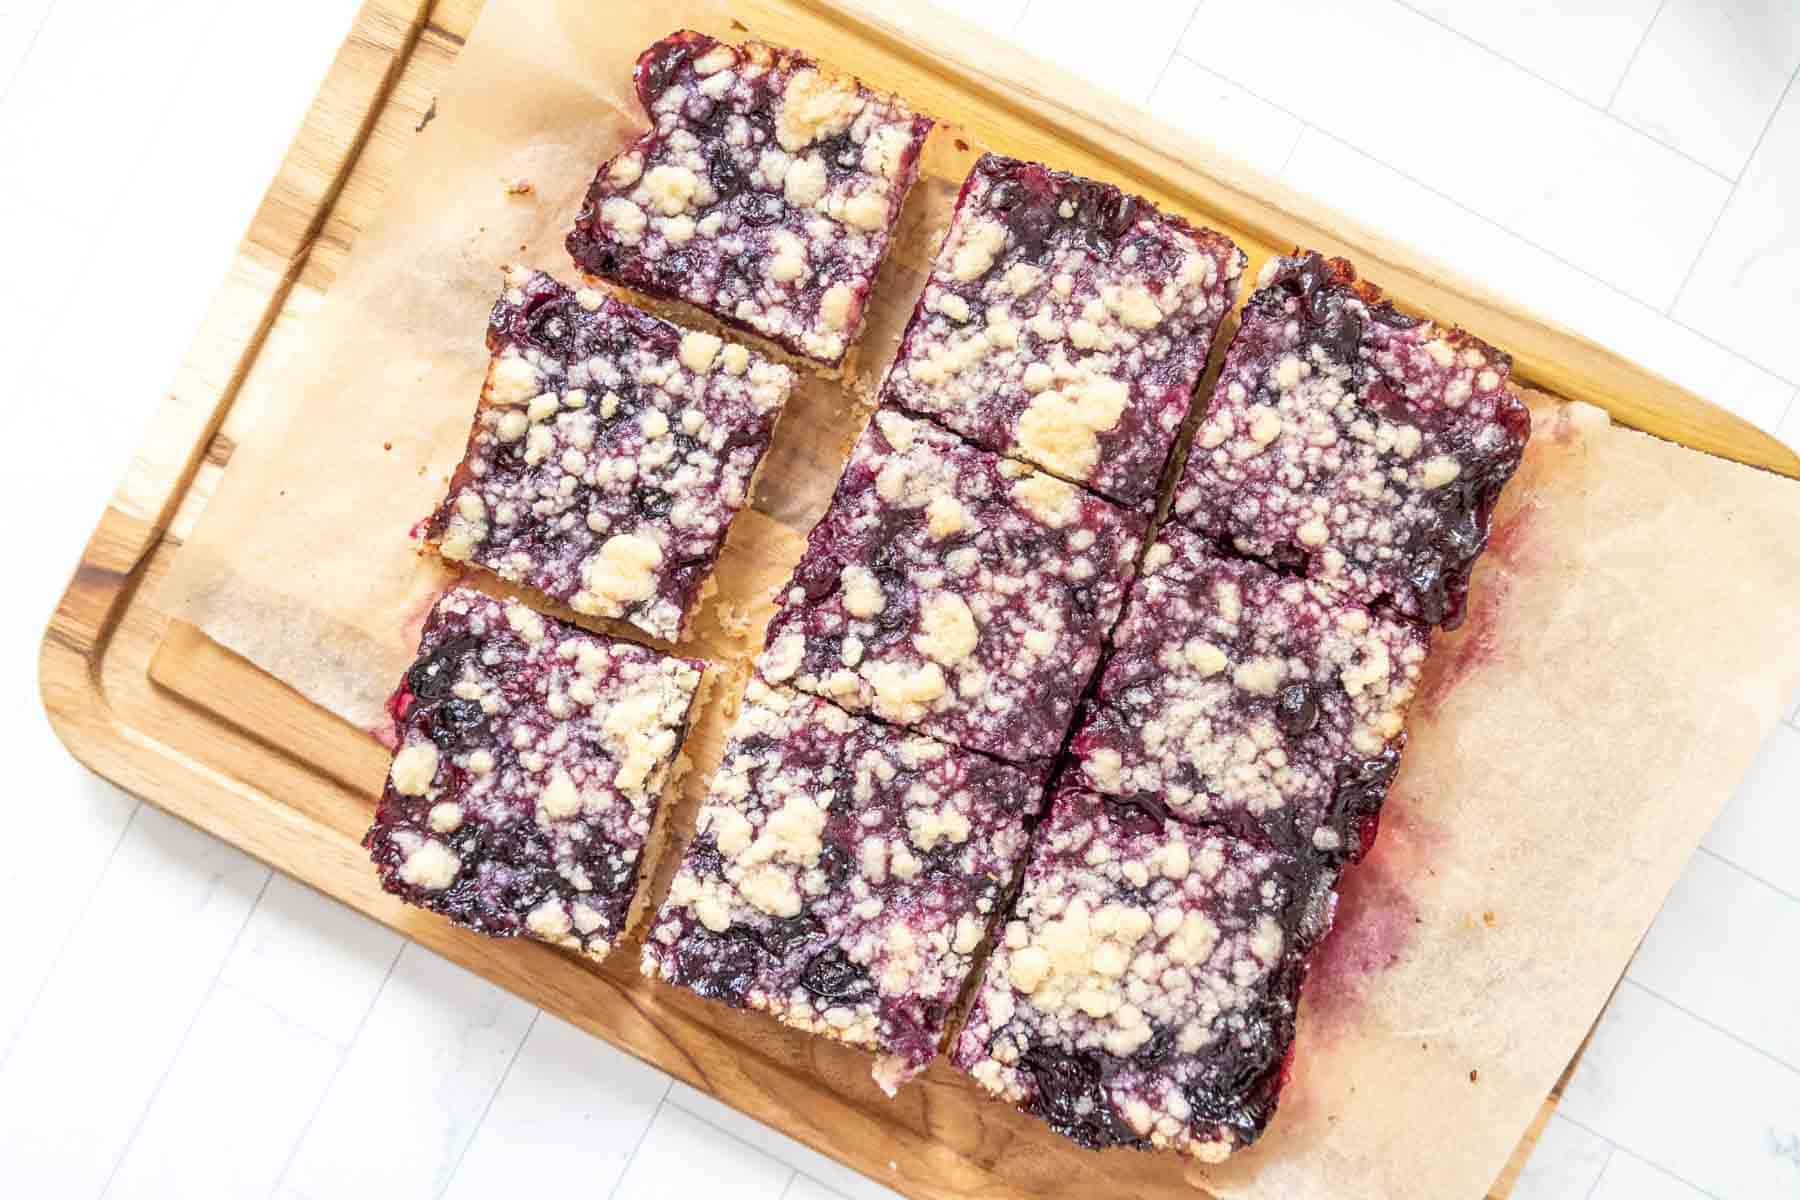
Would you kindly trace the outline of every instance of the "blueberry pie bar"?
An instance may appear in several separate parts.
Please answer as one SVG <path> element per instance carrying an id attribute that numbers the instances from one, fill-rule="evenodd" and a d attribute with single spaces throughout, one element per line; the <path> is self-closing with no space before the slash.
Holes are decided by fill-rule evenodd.
<path id="1" fill-rule="evenodd" d="M 1014 761 L 1035 761 L 1054 756 L 1074 719 L 1076 702 L 1098 663 L 1103 636 L 1118 616 L 1144 531 L 1143 518 L 1047 474 L 970 445 L 931 424 L 882 407 L 859 439 L 828 510 L 814 528 L 769 629 L 759 668 L 766 677 L 958 745 Z"/>
<path id="2" fill-rule="evenodd" d="M 639 57 L 634 76 L 638 98 L 655 126 L 626 151 L 600 166 L 566 246 L 582 269 L 650 295 L 684 301 L 825 366 L 837 365 L 860 334 L 868 295 L 919 166 L 919 153 L 932 124 L 895 96 L 879 93 L 796 52 L 755 43 L 735 46 L 686 30 L 663 39 Z"/>
<path id="3" fill-rule="evenodd" d="M 399 742 L 372 828 L 364 839 L 387 891 L 481 933 L 498 936 L 526 935 L 600 959 L 623 931 L 644 850 L 704 666 L 585 632 L 521 606 L 458 587 L 441 597 L 426 622 L 418 657 L 391 700 Z"/>
<path id="4" fill-rule="evenodd" d="M 947 1017 L 1026 848 L 1025 823 L 1041 803 L 1043 772 L 1023 770 L 853 715 L 827 702 L 752 678 L 672 891 L 645 941 L 643 972 L 730 1005 L 767 1011 L 783 1022 L 876 1053 L 875 1078 L 889 1094 L 929 1064 L 943 1040 Z"/>
<path id="5" fill-rule="evenodd" d="M 969 176 L 882 393 L 883 401 L 929 417 L 988 449 L 1024 459 L 1133 507 L 1148 507 L 1190 404 L 1220 322 L 1234 300 L 1246 257 L 1225 237 L 1159 211 L 1151 203 L 1106 184 L 999 155 L 985 154 Z"/>
<path id="6" fill-rule="evenodd" d="M 1129 598 L 1126 616 L 1112 636 L 1112 652 L 1071 747 L 1084 786 L 1103 793 L 1159 803 L 1181 821 L 1223 824 L 1238 834 L 1308 859 L 1317 855 L 1333 863 L 1359 857 L 1374 837 L 1378 813 L 1404 746 L 1403 720 L 1430 644 L 1424 627 L 1364 609 L 1325 583 L 1278 574 L 1254 561 L 1220 556 L 1198 536 L 1173 524 L 1164 527 Z"/>
<path id="7" fill-rule="evenodd" d="M 1518 465 L 1530 431 L 1530 413 L 1508 385 L 1511 359 L 1471 335 L 1398 312 L 1344 260 L 1299 252 L 1267 263 L 1249 300 L 1175 496 L 1174 518 L 1235 551 L 1345 587 L 1363 605 L 1385 605 L 1422 622 L 1452 628 L 1462 620 L 1470 572 L 1488 537 L 1491 513 L 1501 490 Z"/>
<path id="8" fill-rule="evenodd" d="M 427 535 L 446 559 L 472 562 L 589 614 L 621 619 L 671 642 L 682 636 L 703 585 L 713 571 L 731 521 L 749 499 L 751 482 L 793 385 L 793 371 L 709 334 L 685 330 L 590 289 L 572 290 L 542 272 L 509 267 L 489 324 L 490 365 L 468 446 L 442 506 L 427 523 Z"/>
<path id="9" fill-rule="evenodd" d="M 1287 1067 L 1305 951 L 1329 921 L 1329 895 L 1307 870 L 1278 852 L 1064 785 L 1029 851 L 1022 895 L 999 937 L 969 1019 L 957 1039 L 953 1060 L 988 1091 L 1043 1119 L 1059 1133 L 1086 1147 L 1174 1148 L 1204 1161 L 1216 1161 L 1257 1139 L 1272 1116 Z"/>

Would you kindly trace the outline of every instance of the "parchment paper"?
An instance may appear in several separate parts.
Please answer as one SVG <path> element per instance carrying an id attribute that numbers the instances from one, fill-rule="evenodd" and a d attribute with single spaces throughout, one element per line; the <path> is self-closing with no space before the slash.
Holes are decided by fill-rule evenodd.
<path id="1" fill-rule="evenodd" d="M 1537 399 L 1533 446 L 1498 515 L 1495 544 L 1476 574 L 1469 624 L 1439 641 L 1377 849 L 1347 883 L 1338 923 L 1308 987 L 1295 1070 L 1276 1121 L 1260 1145 L 1215 1172 L 1188 1167 L 1189 1179 L 1224 1196 L 1456 1198 L 1484 1193 L 1599 1010 L 1672 882 L 1800 682 L 1800 486 L 1610 426 L 1600 410 Z M 361 728 L 382 730 L 382 701 L 411 659 L 422 614 L 451 574 L 410 542 L 407 530 L 436 504 L 464 443 L 486 361 L 481 336 L 503 262 L 518 261 L 574 278 L 560 241 L 595 165 L 642 125 L 628 78 L 637 51 L 681 25 L 740 40 L 723 3 L 595 4 L 580 0 L 516 0 L 489 6 L 380 216 L 363 235 L 316 322 L 313 355 L 295 365 L 180 554 L 165 601 L 211 637 Z M 739 518 L 687 652 L 715 658 L 740 675 L 810 524 L 822 510 L 908 313 L 962 175 L 982 147 L 940 128 L 877 290 L 861 358 L 843 383 L 811 377 L 781 422 L 752 507 Z M 704 782 L 735 686 L 727 683 L 694 729 L 685 811 Z M 524 197 L 505 191 L 519 177 L 534 184 Z"/>

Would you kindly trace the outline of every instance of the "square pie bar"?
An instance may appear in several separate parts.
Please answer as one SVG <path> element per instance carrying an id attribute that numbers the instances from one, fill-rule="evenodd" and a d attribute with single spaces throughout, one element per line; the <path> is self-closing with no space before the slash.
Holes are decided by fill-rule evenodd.
<path id="1" fill-rule="evenodd" d="M 770 626 L 759 666 L 764 676 L 962 746 L 1013 761 L 1034 761 L 1054 756 L 1074 718 L 1076 702 L 1098 663 L 1103 637 L 1119 613 L 1145 528 L 1143 518 L 1044 473 L 969 445 L 931 424 L 883 407 L 859 439 L 826 514 L 816 526 Z"/>
<path id="2" fill-rule="evenodd" d="M 1404 746 L 1402 723 L 1430 644 L 1424 626 L 1365 610 L 1325 583 L 1277 574 L 1254 561 L 1220 556 L 1192 532 L 1169 524 L 1146 556 L 1145 573 L 1133 587 L 1125 618 L 1111 636 L 1114 648 L 1071 747 L 1084 787 L 1160 805 L 1181 821 L 1223 824 L 1242 837 L 1334 863 L 1361 855 L 1373 839 L 1378 815 Z"/>
<path id="3" fill-rule="evenodd" d="M 571 290 L 544 273 L 509 267 L 505 291 L 491 313 L 488 336 L 492 357 L 468 448 L 426 533 L 446 559 L 471 562 L 593 615 L 624 619 L 654 636 L 672 641 L 682 636 L 702 586 L 714 569 L 730 523 L 749 498 L 752 480 L 793 384 L 793 371 L 708 334 L 686 331 L 590 289 Z"/>
<path id="4" fill-rule="evenodd" d="M 1021 896 L 987 967 L 977 999 L 957 1041 L 953 1060 L 986 1090 L 1045 1120 L 1058 1132 L 1087 1147 L 1175 1148 L 1204 1161 L 1217 1161 L 1257 1138 L 1272 1116 L 1287 1067 L 1305 952 L 1329 920 L 1329 893 L 1289 858 L 1214 830 L 1186 826 L 1078 789 L 1063 787 L 1032 843 Z"/>
<path id="5" fill-rule="evenodd" d="M 873 1076 L 888 1093 L 924 1069 L 941 1046 L 949 1013 L 1026 848 L 1025 824 L 1041 803 L 1044 776 L 851 715 L 829 703 L 752 678 L 679 874 L 644 944 L 643 972 L 731 1005 L 764 1010 L 786 1023 L 878 1054 Z"/>
<path id="6" fill-rule="evenodd" d="M 1196 435 L 1174 505 L 1175 519 L 1242 553 L 1343 586 L 1363 605 L 1385 604 L 1414 619 L 1452 629 L 1462 620 L 1470 571 L 1488 539 L 1491 511 L 1521 458 L 1530 430 L 1529 411 L 1507 385 L 1511 359 L 1467 333 L 1399 313 L 1345 261 L 1306 253 L 1266 263 L 1228 353 L 1207 414 Z"/>
<path id="7" fill-rule="evenodd" d="M 884 386 L 882 400 L 932 418 L 989 450 L 1017 456 L 1133 507 L 1147 507 L 1193 397 L 1221 319 L 1233 302 L 1246 258 L 1228 238 L 1158 211 L 1151 203 L 1106 184 L 1014 159 L 986 153 L 965 181 L 953 218 Z"/>
<path id="8" fill-rule="evenodd" d="M 753 43 L 735 47 L 694 32 L 676 32 L 640 56 L 634 75 L 638 97 L 656 127 L 599 169 L 566 246 L 582 269 L 651 295 L 682 300 L 826 366 L 837 364 L 860 334 L 867 297 L 917 171 L 920 151 L 932 123 L 892 95 L 879 93 L 796 52 Z"/>
<path id="9" fill-rule="evenodd" d="M 399 743 L 372 827 L 364 839 L 387 891 L 481 933 L 497 936 L 527 935 L 601 959 L 624 929 L 641 859 L 704 666 L 587 633 L 514 602 L 502 602 L 466 589 L 451 589 L 439 600 L 426 622 L 418 657 L 391 700 Z"/>

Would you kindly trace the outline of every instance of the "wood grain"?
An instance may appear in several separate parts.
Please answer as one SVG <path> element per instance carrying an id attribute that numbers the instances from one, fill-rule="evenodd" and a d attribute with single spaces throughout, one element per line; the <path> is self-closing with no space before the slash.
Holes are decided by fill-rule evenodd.
<path id="1" fill-rule="evenodd" d="M 379 746 L 158 608 L 158 582 L 292 355 L 304 352 L 308 324 L 433 103 L 481 9 L 480 0 L 369 0 L 265 197 L 147 437 L 92 538 L 42 641 L 41 684 L 45 706 L 64 743 L 90 768 L 720 1099 L 909 1195 L 1074 1197 L 1126 1191 L 1193 1195 L 1176 1165 L 1132 1153 L 1080 1154 L 1001 1106 L 979 1102 L 942 1062 L 892 1104 L 873 1090 L 860 1055 L 639 981 L 629 947 L 602 970 L 530 943 L 486 941 L 402 905 L 380 892 L 358 845 L 386 759 Z M 873 16 L 838 0 L 744 0 L 740 7 L 759 34 L 821 52 L 854 41 L 873 81 L 905 90 L 926 108 L 1009 122 L 1008 139 L 1062 165 L 1110 176 L 1205 216 L 1260 256 L 1298 243 L 1351 254 L 1404 305 L 1464 324 L 1513 352 L 1526 381 L 1605 406 L 1620 420 L 1691 446 L 1800 477 L 1800 460 L 1752 427 L 1649 373 L 1470 286 L 1409 251 L 1355 228 L 1328 210 L 1134 113 L 935 12 L 899 6 Z M 1561 1090 L 1560 1083 L 1491 1194 L 1505 1197 Z"/>

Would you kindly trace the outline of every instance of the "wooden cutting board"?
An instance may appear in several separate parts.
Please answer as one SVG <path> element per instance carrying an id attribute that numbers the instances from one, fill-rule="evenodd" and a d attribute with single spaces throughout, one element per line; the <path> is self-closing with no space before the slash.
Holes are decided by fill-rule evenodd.
<path id="1" fill-rule="evenodd" d="M 46 706 L 60 735 L 83 762 L 122 785 L 419 940 L 433 949 L 882 1182 L 916 1196 L 1081 1194 L 1099 1175 L 1051 1152 L 1032 1124 L 994 1104 L 966 1123 L 962 1084 L 941 1064 L 893 1104 L 867 1100 L 864 1059 L 806 1038 L 769 1038 L 766 1022 L 709 1006 L 645 1006 L 634 965 L 620 957 L 601 971 L 534 944 L 489 942 L 407 909 L 380 892 L 357 844 L 387 757 L 375 742 L 157 608 L 157 585 L 272 394 L 285 362 L 307 350 L 309 324 L 417 131 L 433 118 L 436 96 L 481 8 L 481 0 L 370 0 L 356 22 L 251 226 L 180 375 L 93 537 L 44 639 L 41 676 Z M 1522 381 L 1606 407 L 1618 420 L 1703 450 L 1800 477 L 1800 459 L 1751 426 L 1629 363 L 1462 284 L 1434 266 L 1239 168 L 1081 93 L 1037 94 L 1029 62 L 1006 48 L 947 30 L 839 10 L 831 0 L 750 0 L 758 32 L 804 45 L 830 59 L 832 39 L 857 39 L 927 66 L 939 92 L 915 97 L 928 108 L 951 112 L 957 94 L 977 91 L 1012 114 L 1047 159 L 1067 143 L 1160 180 L 1190 209 L 1272 245 L 1304 244 L 1347 253 L 1407 305 L 1468 325 L 1514 352 Z M 1554 1092 L 1490 1194 L 1503 1197 L 1555 1101 Z"/>

